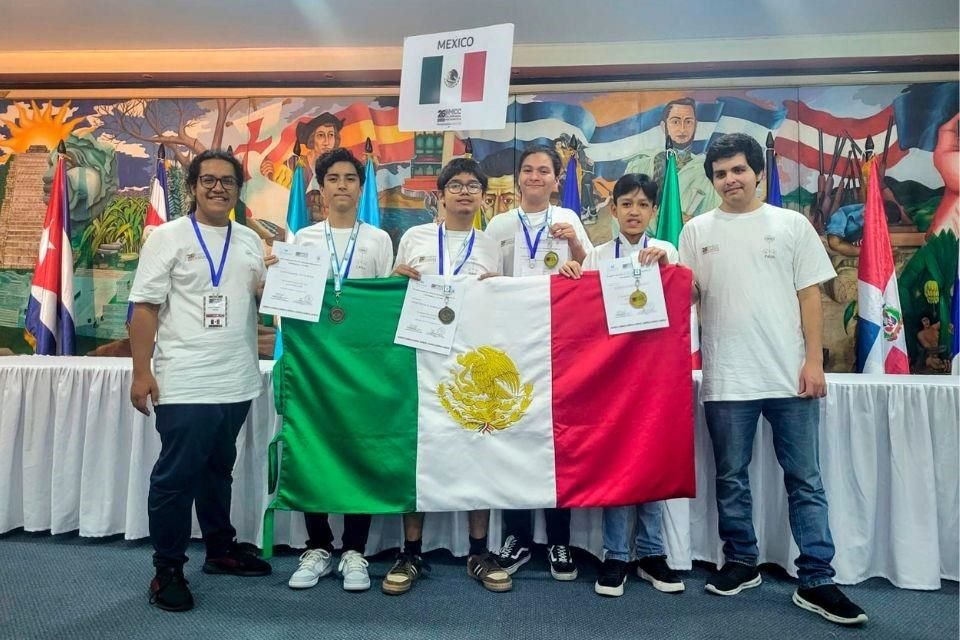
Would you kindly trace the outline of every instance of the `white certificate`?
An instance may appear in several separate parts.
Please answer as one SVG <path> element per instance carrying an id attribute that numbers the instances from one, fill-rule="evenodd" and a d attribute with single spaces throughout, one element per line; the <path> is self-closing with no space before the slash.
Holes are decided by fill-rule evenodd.
<path id="1" fill-rule="evenodd" d="M 444 277 L 424 275 L 418 280 L 410 279 L 400 315 L 394 343 L 445 355 L 451 352 L 460 314 L 463 284 L 467 276 L 452 277 L 449 288 L 445 293 Z"/>
<path id="2" fill-rule="evenodd" d="M 569 260 L 570 253 L 568 241 L 560 239 L 549 236 L 545 230 L 537 246 L 534 258 L 531 260 L 529 250 L 524 232 L 522 230 L 515 235 L 514 248 L 513 276 L 551 275 L 559 272 L 559 268 Z M 531 236 L 535 238 L 535 233 L 531 232 Z"/>
<path id="3" fill-rule="evenodd" d="M 608 330 L 611 335 L 668 327 L 669 324 L 659 265 L 640 266 L 635 255 L 629 256 L 602 263 L 600 269 L 600 279 Z M 634 269 L 639 267 L 639 275 Z"/>
<path id="4" fill-rule="evenodd" d="M 268 269 L 264 290 L 259 310 L 260 313 L 316 322 L 319 318 L 325 288 L 330 266 L 330 256 L 326 249 L 321 247 L 275 242 L 273 246 L 273 252 L 280 260 Z"/>

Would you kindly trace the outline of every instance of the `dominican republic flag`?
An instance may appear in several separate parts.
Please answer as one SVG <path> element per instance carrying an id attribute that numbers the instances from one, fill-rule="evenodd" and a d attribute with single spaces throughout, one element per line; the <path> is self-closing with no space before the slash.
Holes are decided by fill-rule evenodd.
<path id="1" fill-rule="evenodd" d="M 452 102 L 479 102 L 483 100 L 487 55 L 487 51 L 475 51 L 462 54 L 452 53 L 440 56 L 431 56 L 423 58 L 422 62 L 419 104 L 436 104 Z"/>
<path id="2" fill-rule="evenodd" d="M 872 170 L 869 177 L 867 199 L 864 211 L 864 225 L 858 272 L 857 372 L 864 373 L 908 374 L 909 368 L 905 339 L 903 333 L 904 325 L 890 241 L 879 186 L 878 171 Z"/>
<path id="3" fill-rule="evenodd" d="M 150 186 L 150 197 L 144 223 L 145 229 L 149 227 L 156 227 L 166 222 L 168 218 L 167 195 L 167 178 L 164 160 L 158 158 L 156 162 L 156 170 Z"/>
<path id="4" fill-rule="evenodd" d="M 284 423 L 269 451 L 271 493 L 277 493 L 266 514 L 264 550 L 271 547 L 273 509 L 341 513 L 395 513 L 506 508 L 581 507 L 628 505 L 694 495 L 693 390 L 690 363 L 689 310 L 692 273 L 682 265 L 661 267 L 670 324 L 668 328 L 608 336 L 598 273 L 587 273 L 578 282 L 557 276 L 455 280 L 463 299 L 453 350 L 448 356 L 420 351 L 393 342 L 408 283 L 398 278 L 344 281 L 340 304 L 347 317 L 338 325 L 327 319 L 334 296 L 329 284 L 320 323 L 284 319 L 284 356 L 274 370 L 276 401 Z"/>
<path id="5" fill-rule="evenodd" d="M 75 355 L 75 327 L 73 315 L 73 258 L 70 240 L 68 197 L 64 156 L 61 152 L 58 158 L 39 248 L 38 257 L 25 316 L 25 338 L 38 355 Z"/>

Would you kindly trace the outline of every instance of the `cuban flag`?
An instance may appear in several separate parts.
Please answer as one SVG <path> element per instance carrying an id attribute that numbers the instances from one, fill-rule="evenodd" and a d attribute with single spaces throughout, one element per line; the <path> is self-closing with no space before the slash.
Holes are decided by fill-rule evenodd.
<path id="1" fill-rule="evenodd" d="M 158 158 L 156 162 L 156 172 L 151 182 L 150 193 L 150 197 L 144 223 L 145 230 L 149 228 L 159 226 L 168 220 L 167 195 L 167 178 L 165 166 L 165 162 L 162 158 Z"/>
<path id="2" fill-rule="evenodd" d="M 39 248 L 39 252 L 26 311 L 25 324 L 25 338 L 37 355 L 75 355 L 75 327 L 73 313 L 73 260 L 69 229 L 69 209 L 64 156 L 61 151 L 58 158 Z"/>
<path id="3" fill-rule="evenodd" d="M 904 326 L 890 241 L 879 187 L 878 170 L 870 171 L 867 198 L 864 213 L 864 225 L 858 272 L 857 371 L 863 373 L 905 374 L 910 373 L 904 334 Z"/>

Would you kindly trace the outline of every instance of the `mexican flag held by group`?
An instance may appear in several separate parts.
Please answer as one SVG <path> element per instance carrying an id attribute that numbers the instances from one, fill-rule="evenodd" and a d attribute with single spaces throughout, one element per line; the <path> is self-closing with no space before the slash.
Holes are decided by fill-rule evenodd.
<path id="1" fill-rule="evenodd" d="M 330 290 L 319 323 L 288 320 L 283 326 L 284 355 L 273 370 L 277 409 L 284 421 L 270 452 L 271 505 L 266 515 L 264 549 L 271 549 L 273 510 L 372 514 L 500 508 L 582 507 L 637 504 L 653 500 L 694 496 L 693 391 L 690 362 L 689 305 L 693 274 L 683 266 L 661 266 L 670 324 L 669 328 L 608 336 L 598 275 L 588 272 L 580 282 L 557 277 L 455 279 L 464 296 L 453 351 L 446 356 L 393 344 L 407 279 L 346 280 L 340 300 L 346 318 L 336 325 L 329 319 Z"/>

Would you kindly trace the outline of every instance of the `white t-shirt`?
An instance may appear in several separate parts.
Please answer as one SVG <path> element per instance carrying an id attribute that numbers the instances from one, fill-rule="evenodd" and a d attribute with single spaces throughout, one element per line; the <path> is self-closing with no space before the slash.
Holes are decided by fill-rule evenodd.
<path id="1" fill-rule="evenodd" d="M 584 270 L 598 271 L 601 264 L 616 259 L 616 240 L 614 239 L 594 248 L 587 254 L 582 266 Z M 668 262 L 675 265 L 679 260 L 678 250 L 668 242 L 648 237 L 647 246 L 663 249 L 666 253 Z M 642 240 L 635 245 L 631 245 L 626 237 L 620 234 L 619 238 L 621 242 L 620 251 L 620 257 L 624 258 L 643 249 Z"/>
<path id="2" fill-rule="evenodd" d="M 522 233 L 522 223 L 519 214 L 519 207 L 493 217 L 484 232 L 499 245 L 503 267 L 503 275 L 513 276 L 514 252 L 519 249 L 515 246 L 516 234 Z M 567 223 L 572 225 L 585 252 L 589 254 L 593 246 L 577 214 L 571 210 L 565 208 L 551 206 L 549 209 L 551 217 L 551 224 L 562 223 Z M 546 217 L 547 209 L 539 212 L 525 213 L 531 227 L 535 229 L 544 224 Z M 519 250 L 528 251 L 526 245 L 520 245 Z"/>
<path id="3" fill-rule="evenodd" d="M 432 222 L 409 228 L 401 237 L 396 257 L 396 265 L 408 265 L 424 275 L 438 275 L 438 225 Z M 502 273 L 499 249 L 498 245 L 484 231 L 476 230 L 474 245 L 471 252 L 459 273 L 461 275 L 482 275 L 486 273 Z M 469 236 L 470 231 L 455 231 L 445 230 L 446 246 L 450 252 L 450 262 L 452 266 L 458 263 L 458 251 Z"/>
<path id="4" fill-rule="evenodd" d="M 157 344 L 153 359 L 161 404 L 222 404 L 254 399 L 261 393 L 261 378 L 258 362 L 256 288 L 265 276 L 262 243 L 255 232 L 237 223 L 232 223 L 231 241 L 219 287 L 215 290 L 212 283 L 210 265 L 199 242 L 189 217 L 185 216 L 157 227 L 143 246 L 129 299 L 133 302 L 159 304 Z M 227 297 L 227 322 L 225 328 L 204 328 L 203 316 L 204 295 L 217 292 Z M 225 244 L 227 228 L 198 224 L 216 270 L 219 266 Z"/>
<path id="5" fill-rule="evenodd" d="M 799 213 L 765 204 L 754 212 L 731 214 L 715 209 L 686 223 L 680 237 L 680 261 L 692 269 L 700 297 L 702 333 L 701 340 L 703 370 L 702 401 L 745 400 L 797 396 L 805 349 L 797 291 L 832 279 L 836 274 L 820 239 L 809 221 Z"/>
<path id="6" fill-rule="evenodd" d="M 352 262 L 347 278 L 351 279 L 388 277 L 392 273 L 393 257 L 393 245 L 388 233 L 369 224 L 360 224 Z M 293 243 L 308 246 L 318 246 L 327 250 L 326 225 L 323 221 L 305 228 L 296 233 Z M 338 258 L 343 258 L 353 227 L 348 228 L 332 228 L 334 243 Z M 333 277 L 334 261 L 331 255 L 331 264 L 330 277 Z"/>

